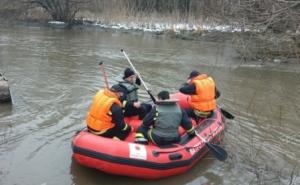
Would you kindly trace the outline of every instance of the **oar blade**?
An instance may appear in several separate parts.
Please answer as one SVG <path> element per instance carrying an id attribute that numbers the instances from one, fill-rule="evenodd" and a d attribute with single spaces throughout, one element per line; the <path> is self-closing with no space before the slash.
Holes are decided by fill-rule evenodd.
<path id="1" fill-rule="evenodd" d="M 228 155 L 226 151 L 221 147 L 217 145 L 216 145 L 206 142 L 206 145 L 212 153 L 217 159 L 221 161 L 225 161 L 227 159 Z"/>
<path id="2" fill-rule="evenodd" d="M 226 118 L 230 119 L 234 119 L 235 117 L 230 113 L 222 108 L 221 107 L 221 112 Z"/>

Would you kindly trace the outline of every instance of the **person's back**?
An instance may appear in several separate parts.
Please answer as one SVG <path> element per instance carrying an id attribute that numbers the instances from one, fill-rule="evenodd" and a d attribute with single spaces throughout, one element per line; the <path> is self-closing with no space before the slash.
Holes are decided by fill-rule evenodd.
<path id="1" fill-rule="evenodd" d="M 153 129 L 151 131 L 154 135 L 161 138 L 161 141 L 158 141 L 162 144 L 168 144 L 173 142 L 177 142 L 180 140 L 180 136 L 178 132 L 178 128 L 180 125 L 182 118 L 182 112 L 180 108 L 177 104 L 176 101 L 168 100 L 160 100 L 162 101 L 157 101 L 155 106 L 156 110 L 158 113 L 158 115 L 155 121 Z"/>
<path id="2" fill-rule="evenodd" d="M 113 94 L 110 90 L 106 89 L 103 90 L 99 91 L 98 91 L 96 95 L 94 96 L 93 101 L 90 107 L 86 117 L 86 121 L 89 128 L 96 131 L 105 130 L 112 128 L 114 126 L 111 122 L 111 117 L 107 114 L 112 105 L 115 103 L 121 106 L 121 102 L 118 100 L 117 96 Z"/>
<path id="3" fill-rule="evenodd" d="M 167 145 L 176 142 L 180 141 L 180 136 L 178 130 L 180 124 L 186 130 L 188 134 L 192 136 L 194 134 L 194 130 L 191 121 L 188 117 L 184 110 L 183 110 L 178 106 L 176 101 L 169 99 L 169 95 L 168 91 L 161 91 L 158 95 L 158 100 L 155 105 L 152 109 L 150 113 L 147 114 L 143 121 L 142 125 L 138 128 L 136 136 L 136 142 L 145 144 L 149 140 L 158 145 Z"/>
<path id="4" fill-rule="evenodd" d="M 217 89 L 214 81 L 213 78 L 205 74 L 201 74 L 197 71 L 192 71 L 187 81 L 179 90 L 182 93 L 186 94 L 191 95 L 191 97 L 189 101 L 189 104 L 191 108 L 186 110 L 187 111 L 189 116 L 194 118 L 197 120 L 200 118 L 205 118 L 210 116 L 215 108 L 216 108 L 216 100 L 220 95 L 219 91 Z"/>
<path id="5" fill-rule="evenodd" d="M 122 105 L 119 99 L 122 95 L 122 88 L 118 85 L 114 85 L 109 89 L 105 89 L 98 92 L 95 96 L 87 114 L 86 119 L 87 127 L 90 132 L 96 135 L 99 135 L 105 137 L 109 137 L 111 138 L 116 136 L 120 139 L 126 138 L 129 133 L 131 129 L 129 125 L 125 124 L 123 118 L 122 109 Z"/>
<path id="6" fill-rule="evenodd" d="M 205 74 L 202 74 L 192 79 L 191 83 L 194 83 L 196 86 L 196 93 L 195 95 L 191 95 L 191 98 L 189 102 L 191 106 L 192 107 L 197 110 L 204 112 L 206 112 L 214 110 L 216 108 L 215 91 L 215 83 L 213 79 Z"/>

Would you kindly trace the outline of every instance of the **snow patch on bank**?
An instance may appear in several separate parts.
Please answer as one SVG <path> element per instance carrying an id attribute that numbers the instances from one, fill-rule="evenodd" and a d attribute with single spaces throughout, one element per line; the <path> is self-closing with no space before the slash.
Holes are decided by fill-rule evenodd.
<path id="1" fill-rule="evenodd" d="M 84 19 L 82 19 L 83 24 L 101 27 L 102 28 L 121 30 L 131 30 L 147 32 L 153 32 L 157 33 L 169 31 L 174 31 L 172 32 L 178 33 L 186 31 L 193 32 L 211 31 L 230 32 L 234 32 L 249 31 L 251 30 L 243 28 L 237 24 L 227 25 L 223 24 L 209 23 L 198 24 L 186 23 L 179 23 L 157 22 L 132 22 L 134 21 L 128 22 L 110 22 L 98 20 Z"/>
<path id="2" fill-rule="evenodd" d="M 60 21 L 49 21 L 48 24 L 62 25 L 65 25 L 67 23 Z"/>
<path id="3" fill-rule="evenodd" d="M 107 29 L 124 30 L 129 30 L 146 32 L 150 32 L 159 33 L 171 31 L 177 34 L 184 32 L 198 32 L 200 33 L 204 31 L 210 32 L 214 31 L 231 33 L 234 32 L 239 32 L 250 31 L 250 29 L 243 27 L 238 23 L 233 23 L 230 25 L 223 24 L 219 24 L 212 22 L 207 21 L 202 23 L 185 23 L 163 22 L 154 21 L 152 20 L 148 22 L 147 21 L 143 22 L 139 21 L 119 21 L 121 22 L 95 19 L 91 18 L 82 18 L 80 19 L 76 19 L 76 21 L 88 26 L 94 26 Z M 47 23 L 51 25 L 62 26 L 66 25 L 66 22 L 57 21 L 50 21 Z"/>

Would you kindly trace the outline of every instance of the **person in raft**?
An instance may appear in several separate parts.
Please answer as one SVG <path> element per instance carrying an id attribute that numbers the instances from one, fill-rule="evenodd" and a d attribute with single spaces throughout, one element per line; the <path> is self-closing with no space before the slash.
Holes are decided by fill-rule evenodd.
<path id="1" fill-rule="evenodd" d="M 215 82 L 212 77 L 211 77 L 206 74 L 201 74 L 197 71 L 192 71 L 189 76 L 187 82 L 182 85 L 179 90 L 180 92 L 184 94 L 191 95 L 191 97 L 189 101 L 189 104 L 191 108 L 186 109 L 187 115 L 195 119 L 197 122 L 209 117 L 212 116 L 213 111 L 216 107 L 216 99 L 220 96 L 220 92 L 218 91 L 216 87 Z"/>
<path id="2" fill-rule="evenodd" d="M 137 130 L 135 140 L 136 143 L 147 144 L 149 140 L 155 144 L 160 146 L 175 143 L 180 141 L 180 136 L 178 130 L 179 126 L 182 126 L 186 131 L 189 136 L 192 137 L 195 135 L 195 131 L 191 121 L 184 110 L 180 108 L 177 104 L 176 100 L 171 100 L 170 96 L 168 91 L 162 91 L 158 93 L 158 99 L 155 106 L 153 106 L 151 110 L 145 117 L 141 125 Z"/>
<path id="3" fill-rule="evenodd" d="M 126 68 L 123 75 L 122 79 L 118 82 L 120 86 L 124 88 L 123 92 L 124 94 L 122 103 L 123 105 L 124 116 L 126 117 L 138 115 L 139 119 L 143 119 L 148 112 L 150 111 L 152 106 L 150 104 L 142 103 L 138 100 L 138 90 L 141 83 L 140 79 L 139 79 L 131 68 Z"/>
<path id="4" fill-rule="evenodd" d="M 105 137 L 112 138 L 116 137 L 121 140 L 125 139 L 128 135 L 130 133 L 131 129 L 130 125 L 126 124 L 124 121 L 124 117 L 122 111 L 122 105 L 120 99 L 123 94 L 123 88 L 119 85 L 114 85 L 109 89 L 100 90 L 94 97 L 86 117 L 86 120 L 88 131 L 94 134 Z"/>

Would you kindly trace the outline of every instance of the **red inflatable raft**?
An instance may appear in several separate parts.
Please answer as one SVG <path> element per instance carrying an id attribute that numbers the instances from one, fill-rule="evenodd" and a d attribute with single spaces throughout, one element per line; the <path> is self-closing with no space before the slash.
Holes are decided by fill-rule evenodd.
<path id="1" fill-rule="evenodd" d="M 134 137 L 135 133 L 131 133 L 124 141 L 116 140 L 94 135 L 84 130 L 75 135 L 72 142 L 73 156 L 77 162 L 85 166 L 97 169 L 108 173 L 150 179 L 156 179 L 173 175 L 184 172 L 194 165 L 209 151 L 206 144 L 200 137 L 204 138 L 210 143 L 219 143 L 223 136 L 224 130 L 224 119 L 219 108 L 217 108 L 211 118 L 204 120 L 195 126 L 198 136 L 190 138 L 184 133 L 183 129 L 179 129 L 182 134 L 180 142 L 169 146 L 159 147 L 153 144 L 143 145 L 134 143 Z M 179 99 L 179 102 L 182 107 L 187 107 L 187 96 L 180 93 L 172 94 L 173 98 Z M 135 129 L 140 124 L 140 120 L 134 118 L 126 118 L 126 122 L 131 124 Z"/>

